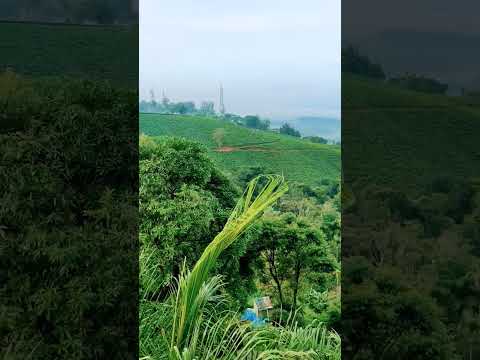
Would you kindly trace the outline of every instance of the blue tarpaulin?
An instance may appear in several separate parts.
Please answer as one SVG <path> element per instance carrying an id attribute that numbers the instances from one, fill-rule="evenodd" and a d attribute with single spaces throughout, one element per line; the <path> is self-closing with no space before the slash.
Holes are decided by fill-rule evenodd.
<path id="1" fill-rule="evenodd" d="M 251 322 L 253 326 L 258 327 L 256 326 L 261 326 L 265 324 L 265 319 L 258 317 L 257 316 L 254 310 L 250 308 L 247 308 L 242 315 L 241 318 L 242 321 L 247 321 Z"/>

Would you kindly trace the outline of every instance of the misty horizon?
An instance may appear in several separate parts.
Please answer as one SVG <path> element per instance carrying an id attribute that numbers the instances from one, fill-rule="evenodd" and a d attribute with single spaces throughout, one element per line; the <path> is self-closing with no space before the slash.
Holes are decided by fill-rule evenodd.
<path id="1" fill-rule="evenodd" d="M 163 90 L 172 102 L 193 101 L 197 106 L 203 101 L 213 101 L 217 110 L 219 101 L 219 83 L 223 83 L 226 112 L 242 115 L 253 114 L 268 118 L 294 118 L 302 116 L 314 116 L 340 118 L 340 46 L 340 3 L 332 0 L 317 1 L 305 0 L 295 3 L 270 0 L 258 3 L 251 0 L 225 8 L 219 0 L 209 0 L 202 3 L 186 0 L 173 3 L 144 0 L 140 5 L 140 99 L 150 100 L 150 90 L 154 90 L 157 100 L 161 99 Z"/>
<path id="2" fill-rule="evenodd" d="M 307 111 L 299 114 L 294 114 L 286 112 L 281 114 L 267 115 L 263 114 L 263 115 L 250 111 L 240 112 L 230 112 L 226 105 L 226 113 L 231 113 L 242 116 L 255 115 L 272 120 L 273 122 L 277 122 L 309 117 L 315 117 L 340 121 L 341 117 L 339 113 L 327 114 L 312 114 Z M 157 91 L 155 89 L 149 89 L 144 94 L 140 94 L 139 101 L 151 101 L 151 97 L 150 90 L 154 90 L 155 101 L 161 102 L 164 94 L 169 101 L 174 103 L 187 102 L 193 102 L 197 108 L 200 108 L 202 102 L 213 102 L 215 111 L 219 111 L 220 96 L 218 91 L 216 98 L 209 98 L 201 99 L 196 101 L 189 98 L 172 98 L 168 96 L 168 91 L 165 90 Z M 224 88 L 224 98 L 225 96 L 225 86 Z"/>

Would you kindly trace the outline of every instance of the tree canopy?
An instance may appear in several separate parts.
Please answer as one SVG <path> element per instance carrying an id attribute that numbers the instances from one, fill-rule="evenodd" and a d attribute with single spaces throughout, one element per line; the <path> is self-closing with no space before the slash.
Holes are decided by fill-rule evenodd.
<path id="1" fill-rule="evenodd" d="M 155 270 L 159 283 L 168 284 L 179 275 L 184 260 L 189 267 L 196 261 L 205 247 L 221 229 L 234 205 L 239 194 L 237 188 L 221 173 L 207 156 L 206 148 L 197 143 L 177 138 L 167 138 L 157 142 L 147 137 L 143 137 L 140 142 L 140 215 L 142 219 L 140 226 L 140 234 L 142 251 L 158 258 L 158 266 Z M 247 288 L 251 286 L 250 279 L 244 278 L 239 270 L 241 257 L 246 249 L 247 240 L 244 238 L 228 249 L 218 265 L 218 271 L 225 276 L 225 280 L 240 299 L 242 284 Z"/>
<path id="2" fill-rule="evenodd" d="M 285 123 L 280 127 L 279 132 L 282 134 L 288 135 L 296 137 L 301 137 L 301 133 L 293 127 L 287 123 Z"/>

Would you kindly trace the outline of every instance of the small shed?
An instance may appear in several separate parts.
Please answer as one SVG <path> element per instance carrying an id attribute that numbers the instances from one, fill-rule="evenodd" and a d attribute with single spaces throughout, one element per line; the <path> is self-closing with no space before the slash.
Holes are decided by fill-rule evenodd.
<path id="1" fill-rule="evenodd" d="M 254 310 L 258 317 L 260 317 L 265 310 L 267 317 L 268 319 L 268 310 L 273 308 L 273 306 L 270 297 L 266 296 L 264 297 L 260 297 L 255 299 L 254 302 Z"/>

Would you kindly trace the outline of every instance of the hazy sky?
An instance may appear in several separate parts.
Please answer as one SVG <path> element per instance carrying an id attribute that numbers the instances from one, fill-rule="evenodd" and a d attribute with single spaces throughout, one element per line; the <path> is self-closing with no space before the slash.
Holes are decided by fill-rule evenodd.
<path id="1" fill-rule="evenodd" d="M 241 114 L 258 114 L 265 117 L 280 118 L 307 115 L 340 117 L 341 33 L 341 21 L 340 0 L 246 0 L 240 1 L 200 0 L 141 0 L 140 5 L 140 97 L 148 100 L 150 89 L 154 89 L 157 99 L 161 98 L 162 89 L 172 101 L 192 100 L 198 103 L 203 100 L 213 100 L 218 110 L 218 94 L 219 82 L 223 82 L 226 111 Z"/>

